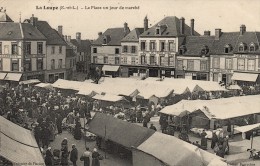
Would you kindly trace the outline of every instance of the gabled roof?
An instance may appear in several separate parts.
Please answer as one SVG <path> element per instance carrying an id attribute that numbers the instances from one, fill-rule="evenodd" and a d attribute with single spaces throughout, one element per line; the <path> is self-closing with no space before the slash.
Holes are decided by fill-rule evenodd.
<path id="1" fill-rule="evenodd" d="M 121 45 L 121 41 L 127 34 L 124 30 L 124 28 L 110 28 L 108 29 L 100 36 L 95 40 L 93 41 L 92 45 L 101 45 L 103 44 L 103 40 L 105 37 L 109 37 L 109 39 L 110 39 L 106 45 Z"/>
<path id="2" fill-rule="evenodd" d="M 134 29 L 127 35 L 120 41 L 122 42 L 138 42 L 139 40 L 139 36 L 144 32 L 144 28 L 136 28 Z"/>
<path id="3" fill-rule="evenodd" d="M 58 32 L 49 25 L 48 22 L 44 21 L 38 21 L 36 25 L 36 26 L 44 35 L 47 39 L 47 40 L 46 44 L 49 45 L 67 45 L 63 38 L 58 34 Z"/>
<path id="4" fill-rule="evenodd" d="M 79 41 L 75 39 L 71 39 L 70 42 L 71 43 L 75 46 L 77 47 L 77 51 L 80 52 L 85 52 L 90 53 L 91 51 L 91 41 L 89 40 L 81 40 Z"/>
<path id="5" fill-rule="evenodd" d="M 157 35 L 156 34 L 156 28 L 158 25 L 165 26 L 166 26 L 165 29 L 160 36 L 164 37 L 175 36 L 183 36 L 180 32 L 180 19 L 175 16 L 169 16 L 167 17 L 166 17 L 156 24 L 150 28 L 142 34 L 141 33 L 140 37 L 150 37 L 159 36 Z M 191 28 L 187 25 L 185 23 L 184 31 L 184 35 L 189 36 L 190 36 Z M 200 34 L 194 30 L 194 35 L 197 36 Z"/>
<path id="6" fill-rule="evenodd" d="M 4 12 L 0 12 L 0 22 L 13 22 L 13 20 Z"/>
<path id="7" fill-rule="evenodd" d="M 260 38 L 257 38 L 257 32 L 244 32 L 244 34 L 243 35 L 239 35 L 238 38 L 237 44 L 234 50 L 234 53 L 237 53 L 238 52 L 238 48 L 241 43 L 245 44 L 247 47 L 245 51 L 244 52 L 244 53 L 248 53 L 249 51 L 249 47 L 251 43 L 254 43 L 256 47 L 256 52 L 260 53 L 258 52 L 260 52 L 259 47 L 259 40 Z"/>
<path id="8" fill-rule="evenodd" d="M 1 28 L 0 35 L 0 39 L 3 40 L 17 40 L 21 39 L 36 40 L 46 40 L 46 37 L 36 28 L 30 24 L 28 23 L 18 23 L 10 22 L 6 22 L 4 23 L 0 23 L 0 30 Z"/>
<path id="9" fill-rule="evenodd" d="M 215 36 L 187 36 L 186 39 L 184 46 L 185 45 L 187 50 L 186 51 L 184 54 L 185 57 L 185 55 L 194 56 L 201 56 L 201 52 L 204 47 L 207 46 L 209 50 L 208 54 L 206 55 L 209 55 L 212 49 L 213 44 Z"/>

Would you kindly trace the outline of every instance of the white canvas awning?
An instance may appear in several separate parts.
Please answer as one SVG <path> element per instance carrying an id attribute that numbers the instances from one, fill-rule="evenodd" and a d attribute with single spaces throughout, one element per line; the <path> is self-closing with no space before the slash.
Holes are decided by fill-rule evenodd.
<path id="1" fill-rule="evenodd" d="M 96 94 L 93 98 L 92 96 L 93 99 L 106 101 L 115 102 L 123 100 L 125 100 L 125 98 L 121 96 L 111 95 L 113 94 L 108 94 L 102 95 Z"/>
<path id="2" fill-rule="evenodd" d="M 32 84 L 39 83 L 41 82 L 37 79 L 34 79 L 30 80 L 20 81 L 20 83 L 27 84 Z"/>
<path id="3" fill-rule="evenodd" d="M 4 79 L 7 74 L 8 73 L 0 73 L 0 80 L 4 80 Z"/>
<path id="4" fill-rule="evenodd" d="M 233 90 L 241 90 L 242 88 L 238 85 L 231 85 L 226 89 Z"/>
<path id="5" fill-rule="evenodd" d="M 21 73 L 8 73 L 6 77 L 5 76 L 5 80 L 15 81 L 19 81 L 22 75 Z"/>
<path id="6" fill-rule="evenodd" d="M 259 128 L 260 128 L 260 123 L 258 123 L 256 124 L 249 125 L 233 128 L 236 130 L 241 132 L 245 132 Z"/>
<path id="7" fill-rule="evenodd" d="M 114 72 L 118 71 L 119 67 L 120 66 L 118 66 L 104 65 L 102 69 L 104 71 L 114 71 Z"/>
<path id="8" fill-rule="evenodd" d="M 255 82 L 258 76 L 258 74 L 246 73 L 234 73 L 231 79 L 234 80 L 242 81 Z"/>

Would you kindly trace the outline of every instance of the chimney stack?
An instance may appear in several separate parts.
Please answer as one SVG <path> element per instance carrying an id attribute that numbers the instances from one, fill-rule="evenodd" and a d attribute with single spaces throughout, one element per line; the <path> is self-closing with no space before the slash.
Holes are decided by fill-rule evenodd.
<path id="1" fill-rule="evenodd" d="M 240 26 L 240 35 L 243 35 L 246 31 L 246 26 L 244 24 Z"/>
<path id="2" fill-rule="evenodd" d="M 71 36 L 68 36 L 68 37 L 67 41 L 70 42 L 71 40 Z"/>
<path id="3" fill-rule="evenodd" d="M 102 36 L 102 32 L 98 32 L 98 37 Z"/>
<path id="4" fill-rule="evenodd" d="M 191 28 L 191 36 L 195 35 L 194 34 L 194 19 L 191 19 L 191 26 L 190 24 Z"/>
<path id="5" fill-rule="evenodd" d="M 209 31 L 204 31 L 204 36 L 210 36 L 211 34 L 211 32 Z"/>
<path id="6" fill-rule="evenodd" d="M 31 19 L 30 17 L 30 22 L 33 26 L 37 26 L 38 18 L 33 16 L 35 15 L 33 13 Z"/>
<path id="7" fill-rule="evenodd" d="M 62 37 L 63 33 L 63 26 L 59 25 L 58 28 L 58 32 Z"/>
<path id="8" fill-rule="evenodd" d="M 130 31 L 127 23 L 125 21 L 124 26 L 124 30 L 125 34 L 128 34 Z"/>
<path id="9" fill-rule="evenodd" d="M 219 40 L 220 37 L 222 32 L 221 33 L 221 29 L 215 29 L 215 40 Z"/>
<path id="10" fill-rule="evenodd" d="M 67 40 L 68 42 L 67 35 L 64 35 L 64 39 L 67 43 Z"/>
<path id="11" fill-rule="evenodd" d="M 185 20 L 182 16 L 180 19 L 180 33 L 182 36 L 185 32 L 184 33 L 185 29 L 184 31 L 185 27 Z"/>
<path id="12" fill-rule="evenodd" d="M 78 32 L 76 34 L 76 39 L 77 41 L 81 41 L 81 34 L 82 33 Z"/>
<path id="13" fill-rule="evenodd" d="M 148 20 L 147 15 L 144 19 L 144 31 L 148 30 Z"/>

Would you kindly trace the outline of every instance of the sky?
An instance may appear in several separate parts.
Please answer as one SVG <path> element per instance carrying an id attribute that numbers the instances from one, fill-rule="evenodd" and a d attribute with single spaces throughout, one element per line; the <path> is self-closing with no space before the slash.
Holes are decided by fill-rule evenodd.
<path id="1" fill-rule="evenodd" d="M 32 17 L 32 14 L 40 20 L 48 21 L 51 26 L 56 30 L 59 25 L 63 25 L 63 35 L 71 35 L 74 39 L 76 32 L 81 32 L 82 39 L 96 39 L 98 35 L 98 32 L 104 32 L 107 28 L 122 27 L 125 22 L 127 22 L 131 30 L 137 27 L 143 27 L 143 18 L 147 15 L 149 22 L 149 27 L 155 24 L 167 16 L 171 16 L 184 17 L 186 24 L 190 25 L 190 19 L 195 19 L 195 30 L 201 34 L 206 30 L 210 30 L 213 36 L 216 28 L 221 28 L 223 32 L 239 31 L 240 24 L 245 24 L 248 31 L 260 31 L 260 0 L 141 0 L 71 0 L 0 0 L 0 7 L 6 8 L 7 14 L 16 22 L 18 22 L 21 14 L 21 20 Z M 78 10 L 70 9 L 64 9 L 60 10 L 61 6 L 67 7 L 71 6 L 78 7 Z M 40 9 L 45 7 L 58 7 L 58 10 Z M 126 9 L 126 7 L 137 7 L 137 9 Z M 119 8 L 110 10 L 110 6 Z M 85 6 L 91 8 L 85 10 Z M 123 9 L 119 9 L 120 6 L 125 8 Z M 103 7 L 108 7 L 108 9 L 103 9 Z"/>

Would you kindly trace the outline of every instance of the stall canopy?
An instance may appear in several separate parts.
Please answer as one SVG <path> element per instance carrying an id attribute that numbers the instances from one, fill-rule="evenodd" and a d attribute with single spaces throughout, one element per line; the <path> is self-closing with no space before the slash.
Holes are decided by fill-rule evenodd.
<path id="1" fill-rule="evenodd" d="M 233 80 L 244 81 L 252 82 L 256 82 L 258 75 L 259 74 L 245 73 L 234 73 L 231 79 Z"/>
<path id="2" fill-rule="evenodd" d="M 22 74 L 20 73 L 8 73 L 5 78 L 5 80 L 14 81 L 18 81 L 16 82 L 20 81 Z"/>
<path id="3" fill-rule="evenodd" d="M 4 80 L 5 76 L 6 78 L 7 73 L 0 73 L 0 80 Z"/>
<path id="4" fill-rule="evenodd" d="M 53 89 L 53 86 L 49 83 L 41 83 L 37 84 L 34 86 L 39 87 L 49 89 Z"/>
<path id="5" fill-rule="evenodd" d="M 39 83 L 41 82 L 37 79 L 33 79 L 29 80 L 21 81 L 19 82 L 26 85 L 27 84 L 32 84 Z"/>
<path id="6" fill-rule="evenodd" d="M 241 132 L 245 132 L 253 130 L 260 129 L 260 123 L 255 124 L 249 125 L 238 127 L 237 127 L 234 129 Z"/>
<path id="7" fill-rule="evenodd" d="M 69 89 L 77 91 L 83 86 L 84 82 L 75 81 L 71 81 L 62 79 L 58 79 L 57 81 L 52 84 L 53 87 L 63 89 Z"/>
<path id="8" fill-rule="evenodd" d="M 119 96 L 110 94 L 101 95 L 97 94 L 93 97 L 92 96 L 93 99 L 105 101 L 116 102 L 124 100 L 126 100 L 123 96 Z"/>
<path id="9" fill-rule="evenodd" d="M 241 90 L 242 88 L 238 85 L 231 85 L 226 89 L 233 90 Z"/>
<path id="10" fill-rule="evenodd" d="M 104 65 L 102 69 L 104 71 L 112 71 L 114 72 L 118 71 L 119 67 L 120 66 L 118 66 Z"/>
<path id="11" fill-rule="evenodd" d="M 137 148 L 138 151 L 144 152 L 140 158 L 141 159 L 140 161 L 136 161 L 135 154 L 133 157 L 133 161 L 134 165 L 141 166 L 146 166 L 146 154 L 148 154 L 159 160 L 166 164 L 164 165 L 174 166 L 178 165 L 183 166 L 193 165 L 200 166 L 206 166 L 213 162 L 217 163 L 221 163 L 223 165 L 228 165 L 221 158 L 215 155 L 201 149 L 194 145 L 190 144 L 172 136 L 167 135 L 157 132 L 156 132 L 143 143 L 139 146 Z"/>
<path id="12" fill-rule="evenodd" d="M 139 126 L 135 124 L 129 123 L 125 121 L 100 113 L 96 113 L 93 118 L 91 122 L 89 124 L 89 131 L 107 140 L 109 140 L 123 146 L 127 148 L 136 147 L 137 147 L 141 144 L 152 135 L 155 131 L 150 129 Z"/>
<path id="13" fill-rule="evenodd" d="M 33 135 L 30 130 L 25 129 L 9 121 L 1 116 L 0 117 L 0 124 L 1 128 L 0 135 L 0 144 L 1 146 L 0 155 L 13 163 L 17 163 L 17 165 L 22 165 L 22 163 L 27 163 L 31 162 L 40 163 L 42 163 L 38 165 L 44 165 L 44 161 L 38 146 Z"/>

